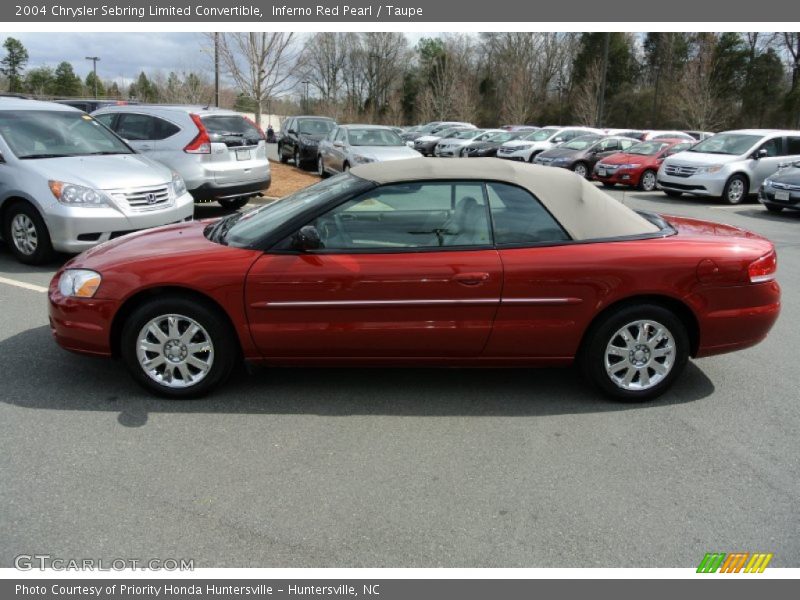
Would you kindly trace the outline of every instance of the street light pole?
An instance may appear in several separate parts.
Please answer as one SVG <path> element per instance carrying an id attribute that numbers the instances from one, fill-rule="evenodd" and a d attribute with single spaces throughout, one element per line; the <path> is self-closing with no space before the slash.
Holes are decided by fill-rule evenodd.
<path id="1" fill-rule="evenodd" d="M 301 82 L 305 87 L 304 104 L 304 112 L 307 113 L 309 112 L 309 85 L 311 83 L 307 80 L 305 80 Z"/>
<path id="2" fill-rule="evenodd" d="M 220 95 L 219 82 L 219 33 L 215 31 L 214 36 L 214 68 L 215 102 L 215 106 L 219 108 Z"/>
<path id="3" fill-rule="evenodd" d="M 93 61 L 93 74 L 94 94 L 94 98 L 98 98 L 97 75 L 97 62 L 101 60 L 100 57 L 94 56 L 88 56 L 84 59 Z"/>

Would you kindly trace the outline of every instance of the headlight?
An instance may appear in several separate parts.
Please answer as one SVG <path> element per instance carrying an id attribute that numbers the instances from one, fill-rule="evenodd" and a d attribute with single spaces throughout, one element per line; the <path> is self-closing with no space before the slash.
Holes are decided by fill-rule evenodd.
<path id="1" fill-rule="evenodd" d="M 773 181 L 769 179 L 765 179 L 763 183 L 763 186 L 766 187 L 773 187 Z"/>
<path id="2" fill-rule="evenodd" d="M 69 297 L 73 297 L 90 298 L 94 296 L 100 284 L 102 279 L 99 273 L 90 270 L 78 269 L 67 269 L 61 275 L 58 286 L 62 296 Z"/>
<path id="3" fill-rule="evenodd" d="M 178 198 L 187 192 L 187 189 L 184 181 L 178 173 L 173 171 L 172 176 L 172 188 L 173 194 L 176 199 Z"/>
<path id="4" fill-rule="evenodd" d="M 361 164 L 374 162 L 374 159 L 372 158 L 360 155 L 354 155 L 352 156 L 353 162 Z"/>
<path id="5" fill-rule="evenodd" d="M 318 145 L 318 141 L 312 138 L 302 137 L 300 137 L 300 142 L 305 145 L 310 146 L 316 146 Z"/>
<path id="6" fill-rule="evenodd" d="M 706 166 L 702 166 L 697 168 L 695 174 L 713 174 L 719 172 L 723 167 L 723 165 L 710 165 Z"/>
<path id="7" fill-rule="evenodd" d="M 98 207 L 105 207 L 113 204 L 109 197 L 101 191 L 75 184 L 59 181 L 50 180 L 48 183 L 51 191 L 55 197 L 60 203 L 71 206 Z"/>
<path id="8" fill-rule="evenodd" d="M 528 149 L 532 147 L 534 145 L 532 144 L 520 144 L 522 145 L 518 145 L 510 147 L 512 151 Z"/>
<path id="9" fill-rule="evenodd" d="M 634 169 L 639 167 L 642 165 L 639 163 L 632 163 L 628 164 L 624 164 L 619 166 L 619 169 Z"/>

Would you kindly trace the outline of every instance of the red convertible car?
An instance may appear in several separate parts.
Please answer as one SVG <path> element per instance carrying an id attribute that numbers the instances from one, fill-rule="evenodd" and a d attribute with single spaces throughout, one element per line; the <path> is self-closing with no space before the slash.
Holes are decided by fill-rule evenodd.
<path id="1" fill-rule="evenodd" d="M 198 397 L 222 382 L 240 359 L 274 365 L 470 366 L 515 367 L 568 365 L 577 361 L 588 379 L 606 394 L 625 400 L 647 400 L 665 391 L 679 375 L 690 356 L 699 357 L 746 348 L 764 339 L 781 309 L 774 246 L 766 239 L 734 227 L 696 220 L 636 213 L 570 171 L 489 159 L 419 159 L 363 165 L 253 211 L 213 221 L 184 223 L 136 233 L 101 244 L 68 262 L 55 276 L 49 290 L 50 324 L 58 344 L 72 351 L 101 356 L 120 356 L 135 379 L 151 392 L 174 398 Z"/>
<path id="2" fill-rule="evenodd" d="M 605 187 L 612 187 L 617 184 L 638 188 L 643 191 L 652 191 L 656 189 L 657 172 L 665 158 L 675 153 L 689 149 L 697 141 L 690 141 L 680 138 L 667 138 L 640 142 L 624 151 L 605 157 L 595 164 L 591 178 L 601 182 Z"/>

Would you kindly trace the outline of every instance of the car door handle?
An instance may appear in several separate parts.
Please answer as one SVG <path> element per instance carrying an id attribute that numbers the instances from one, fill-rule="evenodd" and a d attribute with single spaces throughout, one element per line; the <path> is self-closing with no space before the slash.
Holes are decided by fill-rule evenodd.
<path id="1" fill-rule="evenodd" d="M 461 273 L 454 276 L 452 280 L 462 285 L 475 286 L 482 284 L 490 279 L 490 274 L 483 272 L 476 272 L 474 273 Z"/>

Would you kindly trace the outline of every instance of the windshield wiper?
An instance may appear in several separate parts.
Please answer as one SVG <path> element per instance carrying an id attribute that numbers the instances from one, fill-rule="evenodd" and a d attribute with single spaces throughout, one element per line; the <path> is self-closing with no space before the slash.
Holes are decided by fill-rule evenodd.
<path id="1" fill-rule="evenodd" d="M 75 154 L 62 154 L 52 153 L 50 154 L 34 154 L 22 155 L 17 158 L 22 159 L 42 159 L 51 158 L 70 157 L 79 156 Z"/>
<path id="2" fill-rule="evenodd" d="M 241 218 L 242 214 L 238 212 L 222 218 L 210 227 L 207 237 L 210 241 L 226 245 L 226 236 L 231 227 Z"/>

